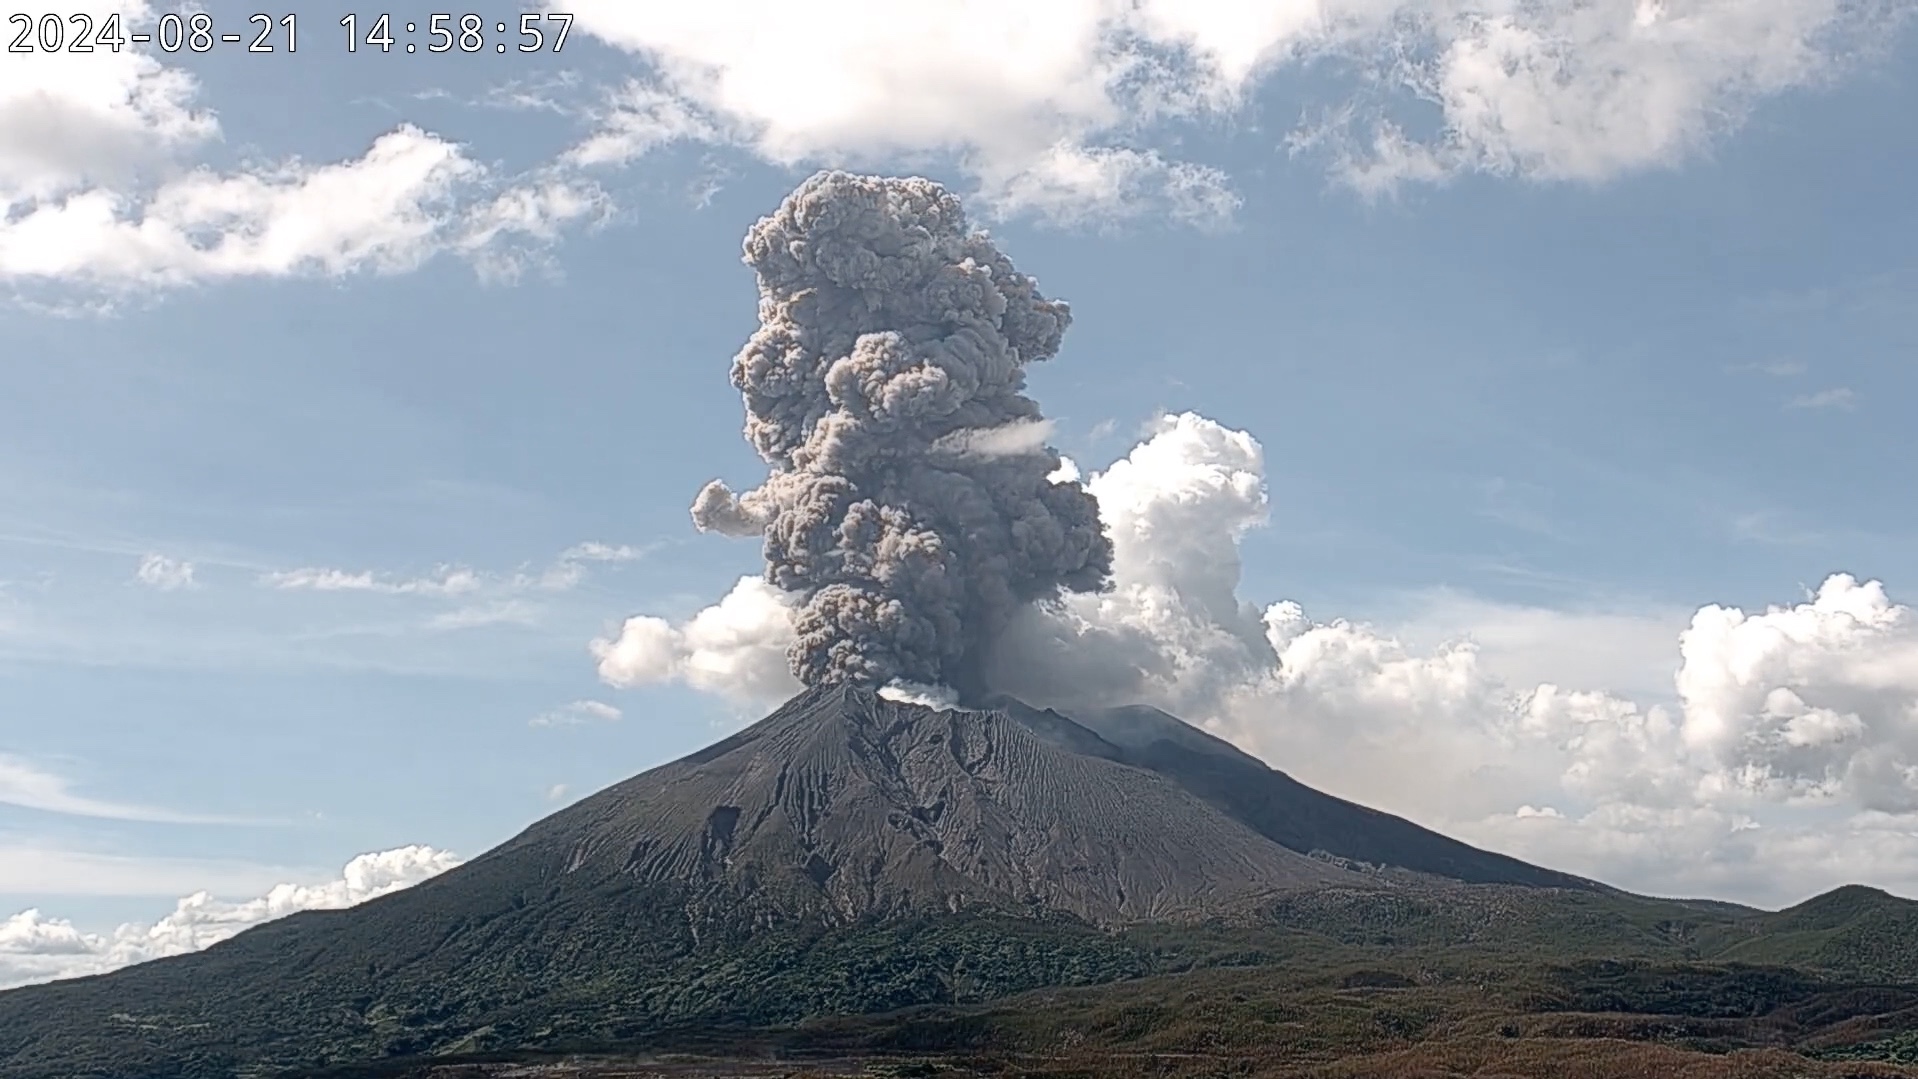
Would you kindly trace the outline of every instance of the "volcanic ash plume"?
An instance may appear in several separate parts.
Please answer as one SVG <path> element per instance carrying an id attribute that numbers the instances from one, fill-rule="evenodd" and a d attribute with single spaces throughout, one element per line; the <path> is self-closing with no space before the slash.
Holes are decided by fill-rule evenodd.
<path id="1" fill-rule="evenodd" d="M 732 381 L 744 394 L 747 438 L 773 469 L 762 487 L 738 495 L 716 480 L 700 492 L 691 510 L 699 529 L 737 535 L 764 534 L 767 581 L 800 597 L 789 658 L 794 674 L 807 684 L 847 681 L 947 685 L 967 695 L 981 692 L 979 669 L 988 645 L 1022 606 L 1070 591 L 1098 591 L 1107 581 L 1113 554 L 1092 496 L 1076 484 L 1049 479 L 1062 462 L 1045 443 L 1048 425 L 1024 390 L 1024 365 L 1054 356 L 1070 318 L 1065 303 L 1047 300 L 983 234 L 969 231 L 958 199 L 932 181 L 825 172 L 808 179 L 748 233 L 744 258 L 758 274 L 760 326 L 733 362 Z"/>

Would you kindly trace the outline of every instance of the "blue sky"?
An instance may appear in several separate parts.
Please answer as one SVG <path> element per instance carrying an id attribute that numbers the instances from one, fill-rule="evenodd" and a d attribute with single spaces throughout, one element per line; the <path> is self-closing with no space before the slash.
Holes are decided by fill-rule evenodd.
<path id="1" fill-rule="evenodd" d="M 1458 97 L 1462 54 L 1504 42 L 1509 72 L 1542 62 L 1485 30 L 1485 5 L 1413 3 L 1429 100 L 1366 76 L 1384 29 L 1270 30 L 1267 51 L 1235 69 L 1230 4 L 1159 43 L 1191 66 L 1152 109 L 1068 47 L 1008 56 L 998 99 L 947 73 L 977 60 L 965 35 L 859 21 L 854 3 L 819 12 L 820 35 L 895 34 L 901 55 L 925 54 L 926 85 L 879 100 L 763 88 L 806 65 L 626 9 L 585 4 L 560 56 L 346 54 L 334 14 L 304 11 L 297 55 L 34 57 L 0 81 L 0 325 L 12 357 L 0 376 L 0 916 L 33 906 L 91 933 L 161 916 L 197 887 L 242 899 L 280 881 L 323 881 L 354 855 L 421 843 L 471 856 L 566 801 L 704 744 L 764 702 L 706 693 L 683 678 L 608 686 L 589 647 L 636 613 L 685 620 L 758 568 L 754 544 L 695 533 L 686 506 L 706 480 L 758 481 L 727 363 L 754 325 L 753 277 L 738 259 L 745 229 L 819 165 L 926 174 L 951 185 L 1004 249 L 1076 318 L 1059 358 L 1032 373 L 1060 449 L 1093 474 L 1152 434 L 1156 415 L 1190 412 L 1260 444 L 1268 523 L 1244 534 L 1238 595 L 1258 606 L 1291 599 L 1327 634 L 1348 620 L 1413 668 L 1474 639 L 1473 692 L 1508 704 L 1546 681 L 1698 723 L 1707 692 L 1674 689 L 1680 633 L 1700 607 L 1781 608 L 1775 632 L 1818 652 L 1775 656 L 1779 685 L 1872 729 L 1856 739 L 1894 779 L 1864 794 L 1848 757 L 1819 758 L 1815 781 L 1725 804 L 1696 792 L 1743 761 L 1736 746 L 1690 765 L 1683 799 L 1634 794 L 1659 750 L 1646 741 L 1602 792 L 1557 758 L 1537 774 L 1565 828 L 1519 835 L 1543 804 L 1478 806 L 1407 794 L 1393 808 L 1493 845 L 1636 887 L 1784 903 L 1803 896 L 1775 879 L 1788 852 L 1838 850 L 1804 880 L 1918 888 L 1918 779 L 1918 687 L 1903 599 L 1916 578 L 1918 334 L 1913 325 L 1918 46 L 1905 31 L 1840 23 L 1809 1 L 1695 2 L 1617 20 L 1691 20 L 1689 46 L 1590 29 L 1547 3 L 1528 30 L 1566 42 L 1557 90 L 1514 79 Z M 1323 740 L 1251 726 L 1244 705 L 1161 685 L 1156 696 L 1338 794 L 1370 795 L 1354 764 L 1296 758 Z M 1885 583 L 1884 617 L 1796 635 L 1786 628 L 1832 573 Z M 33 216 L 106 195 L 125 229 L 179 227 L 182 248 Z M 428 182 L 364 156 L 385 135 L 441 162 Z M 1390 726 L 1330 752 L 1351 763 L 1416 744 Z M 1295 728 L 1366 694 L 1312 704 L 1295 685 L 1279 710 Z M 1066 40 L 1087 0 L 1022 33 Z M 179 209 L 190 192 L 244 206 L 227 219 Z M 1742 813 L 1783 846 L 1729 846 Z M 60 101 L 107 134 L 45 122 Z M 848 46 L 793 37 L 829 68 Z M 247 232 L 279 238 L 249 250 L 219 245 Z"/>

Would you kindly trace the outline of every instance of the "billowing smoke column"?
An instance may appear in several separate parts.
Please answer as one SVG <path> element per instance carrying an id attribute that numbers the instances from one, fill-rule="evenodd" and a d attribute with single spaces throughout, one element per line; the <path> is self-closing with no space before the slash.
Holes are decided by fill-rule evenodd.
<path id="1" fill-rule="evenodd" d="M 978 669 L 990 642 L 1022 606 L 1070 591 L 1094 591 L 1106 585 L 1113 553 L 1092 496 L 1075 483 L 1052 481 L 1061 459 L 1045 443 L 1048 426 L 1024 390 L 1024 365 L 1054 356 L 1070 318 L 1065 304 L 1045 299 L 984 234 L 970 231 L 957 198 L 932 181 L 822 172 L 804 182 L 746 236 L 744 259 L 758 273 L 760 326 L 733 362 L 732 378 L 747 407 L 746 437 L 773 469 L 762 487 L 737 495 L 716 480 L 700 492 L 691 511 L 700 530 L 764 537 L 767 581 L 804 599 L 796 610 L 792 670 L 806 684 L 912 682 L 951 686 L 967 697 L 983 692 Z"/>

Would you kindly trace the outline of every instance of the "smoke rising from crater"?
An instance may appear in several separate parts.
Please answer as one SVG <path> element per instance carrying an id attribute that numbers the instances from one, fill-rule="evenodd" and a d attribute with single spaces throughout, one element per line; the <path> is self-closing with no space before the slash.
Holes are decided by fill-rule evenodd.
<path id="1" fill-rule="evenodd" d="M 930 180 L 856 176 L 835 170 L 812 176 L 748 232 L 743 255 L 758 275 L 760 325 L 733 362 L 732 379 L 747 407 L 745 435 L 773 471 L 759 488 L 738 494 L 716 480 L 698 494 L 691 511 L 700 530 L 764 537 L 767 582 L 802 598 L 794 611 L 793 673 L 807 684 L 847 681 L 949 685 L 968 695 L 982 691 L 979 670 L 989 644 L 1023 606 L 1068 592 L 1104 588 L 1113 555 L 1093 497 L 1080 486 L 1047 478 L 1061 465 L 1037 403 L 1024 394 L 1024 365 L 1053 357 L 1070 319 L 1065 303 L 1046 299 L 983 234 L 969 230 L 958 198 Z"/>

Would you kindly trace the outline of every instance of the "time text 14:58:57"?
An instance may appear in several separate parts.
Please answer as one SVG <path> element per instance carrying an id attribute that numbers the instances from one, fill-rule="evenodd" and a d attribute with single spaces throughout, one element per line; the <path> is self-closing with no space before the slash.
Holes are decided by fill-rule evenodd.
<path id="1" fill-rule="evenodd" d="M 490 24 L 480 14 L 429 14 L 421 21 L 397 21 L 389 14 L 380 14 L 368 20 L 356 14 L 345 15 L 338 24 L 345 29 L 347 50 L 354 53 L 363 47 L 384 52 L 471 53 L 515 51 L 525 53 L 562 50 L 574 17 L 569 13 L 521 13 L 516 31 L 509 31 L 509 24 L 503 21 Z"/>

